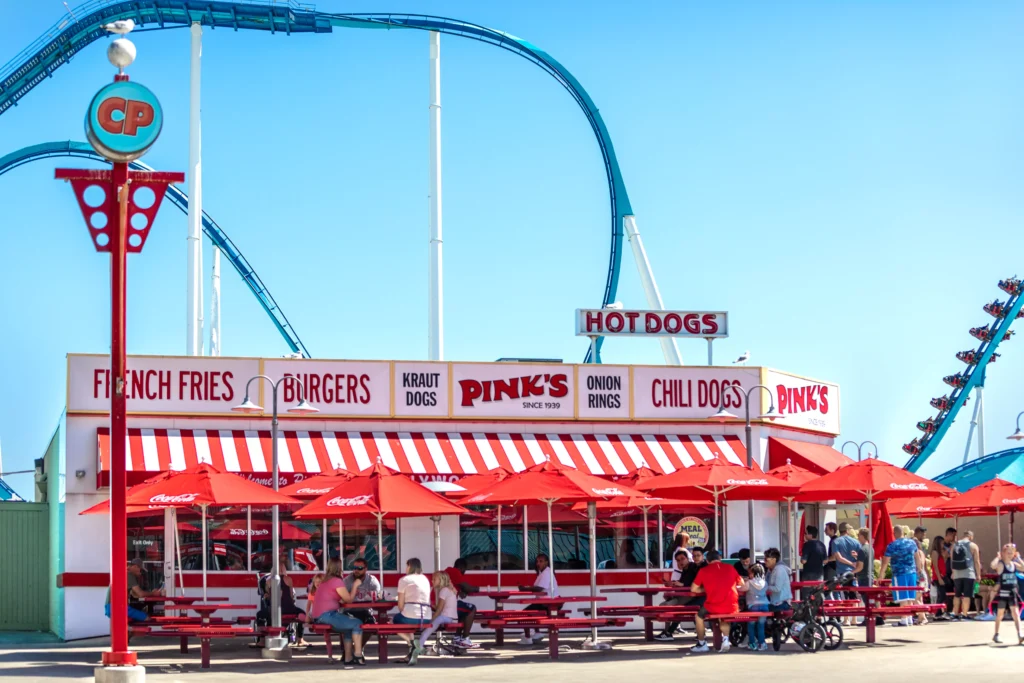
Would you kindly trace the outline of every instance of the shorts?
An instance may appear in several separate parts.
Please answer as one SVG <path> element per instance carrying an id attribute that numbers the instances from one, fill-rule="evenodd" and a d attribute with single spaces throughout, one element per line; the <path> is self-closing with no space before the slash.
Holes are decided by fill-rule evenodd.
<path id="1" fill-rule="evenodd" d="M 996 609 L 1011 610 L 1018 610 L 1021 603 L 1018 596 L 1013 596 L 1008 598 L 997 597 L 992 603 L 992 607 Z"/>
<path id="2" fill-rule="evenodd" d="M 476 609 L 475 605 L 466 601 L 458 600 L 457 603 L 457 607 L 458 621 L 463 621 L 472 612 Z"/>
<path id="3" fill-rule="evenodd" d="M 916 572 L 897 574 L 893 574 L 892 583 L 894 587 L 917 587 L 917 577 Z M 916 597 L 916 591 L 911 591 L 897 590 L 893 592 L 895 602 L 907 601 L 913 601 Z"/>
<path id="4" fill-rule="evenodd" d="M 398 624 L 419 626 L 424 628 L 432 622 L 432 618 L 424 618 L 426 619 L 408 617 L 400 613 L 393 618 L 393 623 Z"/>
<path id="5" fill-rule="evenodd" d="M 146 621 L 150 616 L 146 613 L 128 604 L 127 609 L 127 613 L 129 621 L 136 622 Z M 105 607 L 105 614 L 109 619 L 111 612 L 111 605 L 108 603 Z"/>
<path id="6" fill-rule="evenodd" d="M 974 598 L 976 580 L 968 578 L 953 579 L 954 595 L 957 598 Z"/>

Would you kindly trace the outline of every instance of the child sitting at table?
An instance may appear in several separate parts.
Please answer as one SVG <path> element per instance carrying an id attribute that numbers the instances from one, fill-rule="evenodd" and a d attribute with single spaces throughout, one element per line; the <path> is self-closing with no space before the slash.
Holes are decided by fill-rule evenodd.
<path id="1" fill-rule="evenodd" d="M 314 599 L 317 590 L 325 578 L 325 574 L 319 573 L 313 576 L 307 586 L 307 605 L 311 605 Z"/>
<path id="2" fill-rule="evenodd" d="M 417 649 L 417 655 L 410 660 L 409 665 L 415 665 L 417 657 L 425 651 L 428 639 L 441 627 L 458 621 L 458 599 L 447 573 L 443 572 L 434 572 L 432 581 L 433 591 L 435 596 L 434 617 L 430 625 L 422 632 Z"/>

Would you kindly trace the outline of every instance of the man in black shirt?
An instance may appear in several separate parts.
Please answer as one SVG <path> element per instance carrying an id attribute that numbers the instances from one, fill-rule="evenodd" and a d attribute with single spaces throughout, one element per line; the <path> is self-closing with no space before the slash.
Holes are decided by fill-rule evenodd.
<path id="1" fill-rule="evenodd" d="M 666 585 L 671 588 L 690 588 L 701 566 L 691 561 L 689 555 L 681 549 L 676 551 L 674 565 L 669 580 Z M 678 629 L 678 622 L 667 622 L 663 632 L 655 636 L 656 641 L 671 641 Z M 662 606 L 682 606 L 688 604 L 696 598 L 692 597 L 679 596 L 670 598 L 661 603 Z"/>
<path id="2" fill-rule="evenodd" d="M 824 561 L 828 555 L 825 545 L 818 539 L 819 531 L 817 527 L 808 524 L 805 530 L 805 541 L 801 549 L 801 555 L 800 559 L 802 567 L 801 576 L 801 581 L 819 581 L 823 579 L 824 573 Z"/>

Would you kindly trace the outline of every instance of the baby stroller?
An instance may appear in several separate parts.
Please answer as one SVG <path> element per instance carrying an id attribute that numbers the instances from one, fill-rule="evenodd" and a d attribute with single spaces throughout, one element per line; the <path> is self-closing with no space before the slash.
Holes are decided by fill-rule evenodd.
<path id="1" fill-rule="evenodd" d="M 816 653 L 822 649 L 835 650 L 842 644 L 844 635 L 840 622 L 832 618 L 823 619 L 822 610 L 825 594 L 834 592 L 853 583 L 854 577 L 850 572 L 840 577 L 827 581 L 811 590 L 805 598 L 793 605 L 791 617 L 777 613 L 772 615 L 766 625 L 766 633 L 771 635 L 773 649 L 777 651 L 781 649 L 781 644 L 791 637 L 806 652 Z"/>

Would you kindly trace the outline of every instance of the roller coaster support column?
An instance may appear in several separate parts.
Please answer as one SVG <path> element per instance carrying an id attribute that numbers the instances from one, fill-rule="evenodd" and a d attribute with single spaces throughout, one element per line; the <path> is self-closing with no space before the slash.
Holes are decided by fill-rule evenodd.
<path id="1" fill-rule="evenodd" d="M 627 214 L 623 219 L 623 227 L 632 249 L 648 304 L 651 309 L 663 310 L 664 306 L 648 259 L 636 226 L 635 217 Z M 666 364 L 671 365 L 682 365 L 680 354 L 674 337 L 663 336 L 660 340 Z"/>
<path id="2" fill-rule="evenodd" d="M 429 260 L 428 315 L 429 319 L 428 360 L 440 361 L 444 359 L 443 308 L 441 164 L 441 111 L 440 88 L 440 33 L 432 30 L 429 34 L 430 55 L 429 98 L 429 178 L 428 201 L 430 238 L 429 243 Z"/>
<path id="3" fill-rule="evenodd" d="M 221 356 L 221 300 L 220 269 L 221 251 L 214 245 L 213 250 L 212 272 L 211 281 L 212 285 L 211 298 L 211 323 L 209 356 Z"/>
<path id="4" fill-rule="evenodd" d="M 202 200 L 200 91 L 202 44 L 202 28 L 200 22 L 193 22 L 190 29 L 191 37 L 189 105 L 189 141 L 188 186 L 187 285 L 187 330 L 186 355 L 202 355 L 203 338 L 202 323 L 202 308 L 203 304 L 201 283 L 202 273 Z"/>

